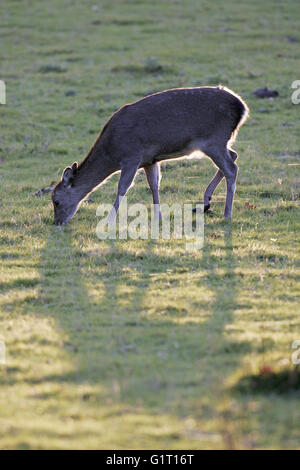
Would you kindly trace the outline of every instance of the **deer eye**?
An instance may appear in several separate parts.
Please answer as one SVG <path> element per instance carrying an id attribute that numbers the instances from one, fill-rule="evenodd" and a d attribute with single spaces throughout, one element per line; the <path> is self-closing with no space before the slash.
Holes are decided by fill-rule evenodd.
<path id="1" fill-rule="evenodd" d="M 54 201 L 55 206 L 59 206 L 59 201 Z"/>

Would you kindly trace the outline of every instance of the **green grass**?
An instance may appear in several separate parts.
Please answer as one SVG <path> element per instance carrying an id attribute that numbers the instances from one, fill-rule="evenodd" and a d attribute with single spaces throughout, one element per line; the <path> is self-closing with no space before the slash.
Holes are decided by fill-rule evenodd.
<path id="1" fill-rule="evenodd" d="M 299 217 L 300 171 L 300 106 L 291 104 L 291 83 L 299 77 L 300 44 L 286 39 L 299 33 L 299 6 L 297 0 L 239 1 L 104 0 L 2 1 L 0 7 L 1 77 L 7 84 L 7 105 L 0 105 L 0 185 L 1 225 L 0 240 L 0 339 L 6 343 L 7 365 L 0 365 L 0 447 L 5 449 L 154 448 L 226 449 L 231 448 L 300 448 L 300 385 L 291 360 L 292 342 L 300 338 L 299 299 L 300 290 Z M 96 209 L 100 202 L 112 202 L 116 193 L 117 175 L 91 196 L 94 202 L 84 204 L 72 222 L 61 231 L 52 225 L 52 208 L 49 194 L 36 198 L 32 194 L 59 178 L 65 165 L 81 160 L 113 110 L 152 91 L 180 86 L 215 85 L 223 83 L 242 95 L 251 109 L 251 118 L 241 130 L 234 148 L 239 152 L 239 174 L 232 226 L 223 223 L 224 184 L 218 188 L 214 201 L 215 215 L 206 217 L 204 250 L 187 253 L 184 240 L 99 241 L 96 236 Z M 210 160 L 171 161 L 162 165 L 161 200 L 166 203 L 198 201 L 215 170 Z M 150 207 L 151 197 L 142 172 L 128 195 L 129 202 L 145 202 Z M 259 101 L 251 92 L 265 86 L 279 90 L 279 99 Z M 290 387 L 285 383 L 292 374 L 296 379 Z"/>

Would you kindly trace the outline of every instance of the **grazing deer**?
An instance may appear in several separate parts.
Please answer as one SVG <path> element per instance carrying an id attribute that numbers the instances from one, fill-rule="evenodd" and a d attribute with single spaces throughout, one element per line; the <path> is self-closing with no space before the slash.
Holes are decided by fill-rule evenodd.
<path id="1" fill-rule="evenodd" d="M 114 205 L 114 215 L 118 209 L 121 199 L 130 187 L 139 168 L 144 168 L 153 197 L 153 202 L 159 206 L 160 161 L 182 157 L 198 150 L 210 157 L 218 169 L 214 177 L 206 188 L 204 195 L 204 211 L 209 210 L 212 194 L 224 176 L 227 186 L 227 191 L 224 215 L 227 219 L 231 219 L 238 167 L 235 162 L 238 154 L 227 146 L 233 141 L 240 127 L 248 117 L 248 107 L 242 99 L 229 89 L 220 87 L 200 87 L 171 89 L 149 95 L 135 102 L 124 106 L 112 115 L 85 158 L 79 165 L 75 162 L 64 170 L 60 181 L 53 190 L 52 197 L 54 208 L 54 224 L 66 224 L 76 212 L 81 201 L 107 178 L 114 173 L 121 170 L 117 196 Z"/>

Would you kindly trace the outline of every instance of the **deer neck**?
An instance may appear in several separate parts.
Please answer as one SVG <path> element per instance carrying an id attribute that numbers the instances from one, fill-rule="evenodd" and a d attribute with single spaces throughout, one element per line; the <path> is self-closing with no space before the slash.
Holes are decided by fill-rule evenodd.
<path id="1" fill-rule="evenodd" d="M 78 200 L 80 201 L 84 198 L 105 180 L 110 175 L 119 169 L 117 164 L 114 163 L 109 156 L 99 146 L 95 145 L 90 151 L 86 158 L 79 165 L 73 180 L 73 187 L 76 193 Z"/>

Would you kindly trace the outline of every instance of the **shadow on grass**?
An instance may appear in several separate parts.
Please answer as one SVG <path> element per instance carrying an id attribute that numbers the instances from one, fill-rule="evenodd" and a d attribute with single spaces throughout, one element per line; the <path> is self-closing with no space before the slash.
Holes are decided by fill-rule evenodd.
<path id="1" fill-rule="evenodd" d="M 268 371 L 263 370 L 256 374 L 249 375 L 242 378 L 235 386 L 232 390 L 245 394 L 258 394 L 267 395 L 295 393 L 300 394 L 300 373 L 298 366 L 291 368 L 287 368 L 277 371 Z"/>
<path id="2" fill-rule="evenodd" d="M 62 346 L 73 362 L 74 366 L 72 372 L 43 376 L 32 377 L 27 381 L 33 384 L 47 382 L 68 382 L 77 385 L 85 383 L 95 386 L 102 405 L 126 405 L 146 410 L 150 413 L 168 413 L 179 419 L 191 416 L 200 419 L 221 419 L 223 424 L 219 430 L 228 448 L 235 448 L 233 439 L 226 427 L 231 413 L 219 414 L 218 405 L 228 394 L 224 382 L 240 363 L 242 355 L 250 350 L 250 343 L 238 343 L 229 339 L 225 329 L 231 325 L 235 309 L 242 307 L 237 304 L 238 281 L 235 276 L 236 263 L 233 253 L 231 230 L 226 227 L 220 256 L 213 255 L 210 244 L 205 245 L 199 264 L 196 268 L 192 253 L 185 253 L 179 258 L 175 255 L 160 255 L 155 250 L 155 242 L 149 241 L 143 255 L 126 252 L 126 243 L 112 243 L 104 257 L 88 259 L 73 241 L 71 228 L 67 227 L 62 233 L 52 229 L 41 255 L 39 265 L 41 282 L 38 300 L 29 308 L 38 315 L 50 315 L 68 338 Z M 200 289 L 210 291 L 213 295 L 213 300 L 205 306 L 205 317 L 200 306 L 199 315 L 200 321 L 177 321 L 186 314 L 173 304 L 159 315 L 159 305 L 154 316 L 147 311 L 147 297 L 153 285 L 153 275 L 185 272 L 190 270 L 200 274 L 190 289 Z M 105 270 L 99 278 L 99 290 L 94 296 L 89 293 L 90 279 L 95 283 L 95 274 L 92 269 L 99 265 Z M 180 287 L 180 280 L 173 278 L 173 287 Z M 135 270 L 136 275 L 132 276 L 129 266 Z M 82 263 L 86 274 L 82 273 Z M 89 278 L 89 268 L 93 271 Z M 89 401 L 89 395 L 84 400 Z"/>

